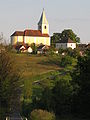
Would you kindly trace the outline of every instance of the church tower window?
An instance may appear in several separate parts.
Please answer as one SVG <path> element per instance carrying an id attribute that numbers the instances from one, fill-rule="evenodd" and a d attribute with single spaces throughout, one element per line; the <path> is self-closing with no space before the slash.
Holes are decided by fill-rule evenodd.
<path id="1" fill-rule="evenodd" d="M 45 25 L 45 30 L 47 28 Z"/>

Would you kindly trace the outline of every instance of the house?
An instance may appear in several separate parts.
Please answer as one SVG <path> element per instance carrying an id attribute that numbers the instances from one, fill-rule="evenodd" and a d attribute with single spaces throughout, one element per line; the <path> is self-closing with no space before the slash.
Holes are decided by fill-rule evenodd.
<path id="1" fill-rule="evenodd" d="M 19 49 L 21 52 L 25 52 L 26 51 L 26 47 L 22 45 Z"/>
<path id="2" fill-rule="evenodd" d="M 31 47 L 29 46 L 27 50 L 28 53 L 32 53 L 33 51 Z"/>
<path id="3" fill-rule="evenodd" d="M 37 47 L 37 54 L 43 54 L 44 53 L 45 54 L 49 48 L 50 47 L 43 45 L 41 45 Z"/>
<path id="4" fill-rule="evenodd" d="M 16 44 L 21 43 L 27 44 L 30 45 L 33 43 L 35 43 L 37 45 L 41 44 L 45 45 L 50 46 L 50 41 L 49 30 L 49 26 L 48 22 L 46 18 L 45 11 L 43 10 L 41 17 L 38 23 L 38 30 L 27 29 L 23 31 L 15 31 L 11 36 L 11 45 L 15 46 Z"/>
<path id="5" fill-rule="evenodd" d="M 69 38 L 65 39 L 63 39 L 56 43 L 56 47 L 57 49 L 62 48 L 64 49 L 69 48 L 75 49 L 76 47 L 76 43 Z"/>

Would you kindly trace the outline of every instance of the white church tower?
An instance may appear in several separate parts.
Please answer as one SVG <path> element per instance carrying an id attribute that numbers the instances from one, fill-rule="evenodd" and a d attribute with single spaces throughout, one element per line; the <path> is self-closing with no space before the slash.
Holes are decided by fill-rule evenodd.
<path id="1" fill-rule="evenodd" d="M 42 33 L 43 34 L 49 34 L 49 25 L 47 20 L 46 17 L 44 9 L 43 10 L 43 11 L 40 19 L 38 23 L 38 31 L 39 29 Z"/>

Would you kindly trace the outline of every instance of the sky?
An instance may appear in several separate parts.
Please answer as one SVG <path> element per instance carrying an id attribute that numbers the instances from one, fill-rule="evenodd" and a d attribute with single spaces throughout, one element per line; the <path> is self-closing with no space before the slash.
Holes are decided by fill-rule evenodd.
<path id="1" fill-rule="evenodd" d="M 18 31 L 22 31 L 26 29 L 37 29 L 37 24 L 40 18 L 43 8 L 45 9 L 46 16 L 50 26 L 50 35 L 54 34 L 52 33 L 60 32 L 60 33 L 65 29 L 72 29 L 75 34 L 81 39 L 81 43 L 90 43 L 90 0 L 0 0 L 0 33 L 3 33 L 4 37 L 7 41 L 10 41 L 10 36 L 13 32 Z"/>

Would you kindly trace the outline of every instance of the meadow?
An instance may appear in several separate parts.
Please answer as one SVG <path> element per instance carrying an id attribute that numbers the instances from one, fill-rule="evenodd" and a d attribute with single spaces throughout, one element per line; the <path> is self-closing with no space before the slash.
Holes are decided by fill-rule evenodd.
<path id="1" fill-rule="evenodd" d="M 56 73 L 57 75 L 56 71 L 60 69 L 60 67 L 59 66 L 54 64 L 48 63 L 48 58 L 49 60 L 48 56 L 38 55 L 21 54 L 12 53 L 11 55 L 14 62 L 14 66 L 19 73 L 24 85 L 23 94 L 26 99 L 30 97 L 32 93 L 32 86 L 33 82 L 45 79 L 46 78 L 51 75 Z"/>

